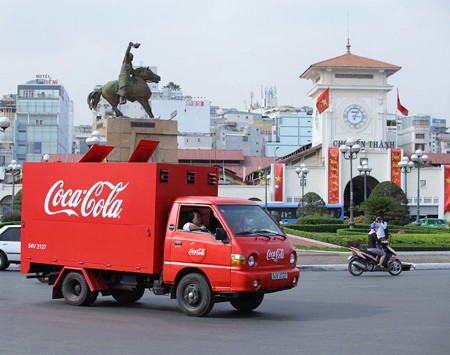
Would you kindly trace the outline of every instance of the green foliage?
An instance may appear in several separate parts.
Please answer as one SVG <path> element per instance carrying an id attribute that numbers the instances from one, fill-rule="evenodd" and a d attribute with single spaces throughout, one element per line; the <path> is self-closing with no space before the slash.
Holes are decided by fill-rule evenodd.
<path id="1" fill-rule="evenodd" d="M 359 210 L 362 210 L 366 212 L 366 216 L 368 220 L 374 220 L 377 214 L 383 215 L 384 219 L 391 224 L 404 225 L 409 223 L 409 211 L 407 205 L 407 199 L 402 189 L 397 185 L 389 181 L 385 181 L 378 184 L 371 193 L 368 199 L 359 206 Z"/>
<path id="2" fill-rule="evenodd" d="M 344 222 L 342 220 L 335 218 L 329 217 L 329 215 L 317 214 L 313 214 L 311 215 L 305 216 L 298 218 L 296 224 L 307 225 L 311 225 L 311 224 L 315 225 L 322 224 L 336 224 L 343 225 Z"/>
<path id="3" fill-rule="evenodd" d="M 371 195 L 368 199 L 360 204 L 359 209 L 366 212 L 366 216 L 369 222 L 375 220 L 376 216 L 380 215 L 384 216 L 384 219 L 388 221 L 393 223 L 391 218 L 388 218 L 390 212 L 400 209 L 400 205 L 398 201 L 389 195 L 385 196 L 373 196 Z"/>
<path id="4" fill-rule="evenodd" d="M 327 215 L 329 210 L 325 207 L 325 203 L 321 197 L 316 193 L 312 192 L 307 192 L 301 200 L 301 206 L 298 210 L 298 216 L 319 215 Z"/>
<path id="5" fill-rule="evenodd" d="M 14 222 L 21 221 L 21 212 L 20 210 L 16 210 L 13 212 L 14 211 L 9 211 L 2 215 L 2 222 Z M 17 224 L 15 223 L 14 223 L 12 224 Z"/>
<path id="6" fill-rule="evenodd" d="M 176 84 L 175 83 L 171 81 L 172 82 L 170 82 L 162 88 L 164 89 L 165 88 L 176 91 L 181 91 L 181 89 L 180 85 Z"/>
<path id="7" fill-rule="evenodd" d="M 391 237 L 390 241 L 394 249 L 398 251 L 405 250 L 450 250 L 450 228 L 426 228 L 409 225 L 404 227 L 396 226 L 390 227 Z M 367 224 L 360 225 L 356 225 L 354 229 L 342 228 L 342 225 L 302 225 L 293 224 L 283 227 L 287 233 L 337 245 L 344 247 L 355 246 L 363 248 L 367 248 L 367 235 L 369 228 Z"/>
<path id="8" fill-rule="evenodd" d="M 21 211 L 22 207 L 22 190 L 19 190 L 15 195 L 13 198 L 14 198 L 14 209 L 17 210 Z"/>
<path id="9" fill-rule="evenodd" d="M 286 231 L 291 230 L 304 231 L 308 231 L 320 233 L 336 233 L 337 230 L 343 228 L 347 228 L 341 224 L 305 224 L 299 225 L 301 224 L 291 224 L 287 225 L 282 226 Z"/>

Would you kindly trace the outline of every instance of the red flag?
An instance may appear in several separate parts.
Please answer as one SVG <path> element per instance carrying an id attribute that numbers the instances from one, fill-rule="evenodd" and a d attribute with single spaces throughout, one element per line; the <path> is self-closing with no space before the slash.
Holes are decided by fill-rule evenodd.
<path id="1" fill-rule="evenodd" d="M 398 111 L 400 111 L 402 115 L 407 116 L 408 116 L 409 112 L 405 107 L 401 104 L 398 92 L 398 88 L 397 90 L 397 107 Z"/>
<path id="2" fill-rule="evenodd" d="M 275 172 L 274 180 L 275 184 L 274 186 L 275 190 L 275 201 L 282 201 L 284 200 L 283 195 L 283 191 L 284 171 L 284 164 L 274 164 L 275 166 L 274 172 Z"/>
<path id="3" fill-rule="evenodd" d="M 448 212 L 450 212 L 450 165 L 445 165 L 444 168 L 444 214 Z"/>
<path id="4" fill-rule="evenodd" d="M 320 94 L 316 102 L 316 107 L 319 113 L 320 114 L 326 110 L 329 106 L 329 88 L 328 88 Z"/>

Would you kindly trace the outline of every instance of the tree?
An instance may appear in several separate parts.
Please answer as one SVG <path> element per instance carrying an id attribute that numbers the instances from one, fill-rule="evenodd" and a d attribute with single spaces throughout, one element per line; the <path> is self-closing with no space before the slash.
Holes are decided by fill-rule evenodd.
<path id="1" fill-rule="evenodd" d="M 321 197 L 316 193 L 312 192 L 308 192 L 303 197 L 300 202 L 301 207 L 299 207 L 298 212 L 298 216 L 315 215 L 328 215 L 328 210 L 325 203 Z"/>
<path id="2" fill-rule="evenodd" d="M 366 212 L 366 217 L 370 220 L 374 220 L 377 215 L 382 215 L 387 221 L 397 225 L 404 225 L 409 223 L 409 210 L 407 206 L 407 199 L 402 189 L 397 185 L 389 181 L 385 181 L 380 183 L 375 187 L 366 201 L 361 204 L 359 209 Z"/>
<path id="3" fill-rule="evenodd" d="M 163 87 L 163 89 L 167 89 L 177 91 L 181 91 L 181 89 L 180 85 L 176 84 L 175 83 L 171 81 L 171 82 L 168 83 L 168 84 Z"/>

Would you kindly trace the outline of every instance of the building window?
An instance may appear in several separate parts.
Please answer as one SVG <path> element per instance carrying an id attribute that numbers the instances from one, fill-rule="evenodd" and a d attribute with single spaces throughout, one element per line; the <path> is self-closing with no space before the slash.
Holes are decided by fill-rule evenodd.
<path id="1" fill-rule="evenodd" d="M 426 188 L 427 186 L 427 180 L 420 180 L 420 188 Z"/>
<path id="2" fill-rule="evenodd" d="M 420 133 L 416 134 L 416 139 L 425 139 L 425 134 L 422 133 L 418 134 Z"/>

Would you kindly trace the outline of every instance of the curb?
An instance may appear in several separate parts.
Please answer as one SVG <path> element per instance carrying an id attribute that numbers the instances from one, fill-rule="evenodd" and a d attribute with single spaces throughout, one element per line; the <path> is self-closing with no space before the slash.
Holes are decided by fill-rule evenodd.
<path id="1" fill-rule="evenodd" d="M 297 265 L 297 269 L 304 271 L 347 271 L 347 264 L 330 264 L 326 265 Z M 419 270 L 446 270 L 450 269 L 450 263 L 413 263 L 410 271 Z"/>

